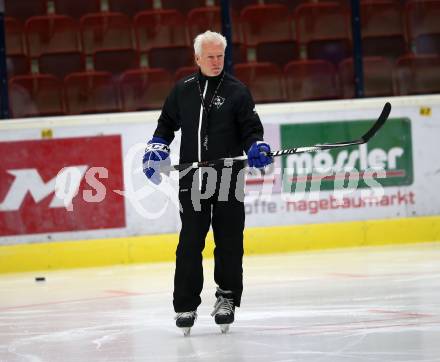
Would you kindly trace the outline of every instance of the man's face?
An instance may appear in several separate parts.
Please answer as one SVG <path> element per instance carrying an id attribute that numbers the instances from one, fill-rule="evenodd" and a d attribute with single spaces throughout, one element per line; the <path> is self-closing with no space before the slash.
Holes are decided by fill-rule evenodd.
<path id="1" fill-rule="evenodd" d="M 219 75 L 222 71 L 224 66 L 224 51 L 222 43 L 203 42 L 202 45 L 202 50 L 200 55 L 195 54 L 195 59 L 197 64 L 200 68 L 202 73 L 207 76 L 215 76 Z"/>

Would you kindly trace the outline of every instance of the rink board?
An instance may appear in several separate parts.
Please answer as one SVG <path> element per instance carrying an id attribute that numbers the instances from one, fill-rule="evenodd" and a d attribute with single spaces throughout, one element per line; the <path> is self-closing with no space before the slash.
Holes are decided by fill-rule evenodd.
<path id="1" fill-rule="evenodd" d="M 355 222 L 256 228 L 248 228 L 245 232 L 245 255 L 302 251 L 323 249 L 401 244 L 440 241 L 440 217 L 419 217 L 385 220 L 372 220 Z M 178 234 L 159 234 L 155 235 L 97 240 L 90 240 L 50 243 L 26 244 L 0 247 L 0 273 L 21 272 L 37 270 L 52 270 L 70 268 L 104 266 L 116 264 L 123 264 L 173 261 L 178 240 Z M 207 238 L 204 257 L 211 258 L 213 254 L 214 244 L 211 231 Z"/>
<path id="2" fill-rule="evenodd" d="M 438 140 L 440 136 L 440 96 L 423 96 L 262 105 L 256 107 L 265 128 L 265 139 L 274 150 L 357 138 L 371 126 L 386 101 L 391 101 L 393 108 L 389 120 L 381 130 L 367 145 L 276 159 L 265 175 L 248 175 L 246 187 L 246 254 L 366 245 L 381 244 L 440 240 L 439 232 L 440 198 L 440 160 L 438 156 Z M 158 187 L 147 182 L 141 170 L 141 162 L 145 144 L 154 130 L 159 112 L 136 112 L 130 113 L 41 118 L 0 122 L 0 272 L 172 260 L 180 227 L 177 195 L 178 179 L 175 173 Z M 180 136 L 178 132 L 171 146 L 171 161 L 177 164 Z M 210 255 L 213 247 L 210 236 L 205 254 Z M 374 173 L 379 168 L 382 174 Z"/>

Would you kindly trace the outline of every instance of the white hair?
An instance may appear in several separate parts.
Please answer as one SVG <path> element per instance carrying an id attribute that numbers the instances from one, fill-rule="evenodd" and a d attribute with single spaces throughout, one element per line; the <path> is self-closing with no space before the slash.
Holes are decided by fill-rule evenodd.
<path id="1" fill-rule="evenodd" d="M 226 39 L 222 34 L 208 30 L 207 31 L 196 36 L 194 40 L 194 50 L 196 55 L 201 55 L 202 51 L 202 45 L 205 43 L 211 43 L 220 44 L 223 46 L 223 50 L 225 50 L 227 45 L 227 43 Z"/>

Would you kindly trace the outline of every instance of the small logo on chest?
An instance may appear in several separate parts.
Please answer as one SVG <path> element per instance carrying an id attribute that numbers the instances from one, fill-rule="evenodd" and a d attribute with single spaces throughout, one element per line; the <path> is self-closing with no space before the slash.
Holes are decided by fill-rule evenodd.
<path id="1" fill-rule="evenodd" d="M 218 109 L 222 106 L 225 100 L 225 98 L 218 96 L 216 96 L 213 101 L 213 105 Z"/>

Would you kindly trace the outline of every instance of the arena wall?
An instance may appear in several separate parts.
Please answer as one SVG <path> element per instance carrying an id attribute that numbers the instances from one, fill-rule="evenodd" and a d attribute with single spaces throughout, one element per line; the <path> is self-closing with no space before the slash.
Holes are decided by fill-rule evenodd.
<path id="1" fill-rule="evenodd" d="M 369 128 L 378 116 L 384 103 L 389 100 L 393 106 L 389 120 L 377 135 L 366 145 L 276 159 L 274 165 L 263 175 L 259 173 L 247 176 L 245 207 L 247 216 L 245 238 L 246 254 L 281 252 L 316 249 L 436 241 L 440 240 L 440 161 L 438 147 L 440 136 L 440 96 L 415 96 L 391 98 L 259 105 L 257 110 L 265 126 L 266 139 L 274 150 L 357 138 Z M 174 173 L 157 187 L 146 181 L 141 168 L 143 150 L 155 127 L 159 112 L 126 113 L 43 118 L 0 122 L 0 272 L 11 272 L 173 260 L 180 226 L 177 195 L 178 176 Z M 178 133 L 172 145 L 171 162 L 177 163 L 180 138 Z M 211 256 L 213 247 L 212 235 L 208 235 L 205 256 Z"/>

